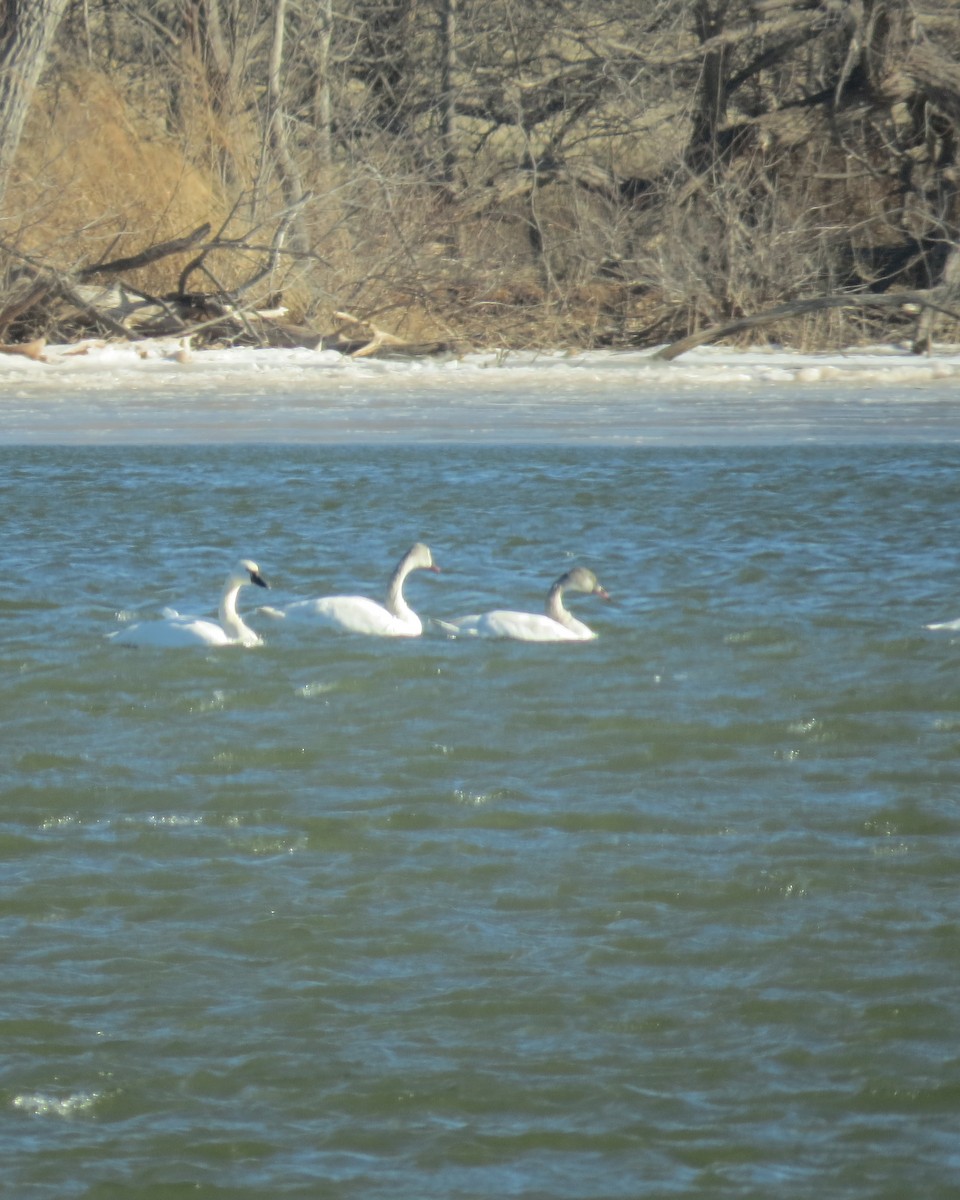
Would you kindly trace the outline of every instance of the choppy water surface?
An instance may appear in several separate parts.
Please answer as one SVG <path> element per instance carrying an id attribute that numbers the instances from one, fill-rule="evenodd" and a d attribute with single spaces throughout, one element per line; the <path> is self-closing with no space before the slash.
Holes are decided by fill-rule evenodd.
<path id="1" fill-rule="evenodd" d="M 0 1000 L 0 1159 L 11 1196 L 446 1198 L 953 1197 L 960 1174 L 960 920 L 960 634 L 925 632 L 925 622 L 960 616 L 960 447 L 784 445 L 768 447 L 404 447 L 8 448 L 1 451 L 4 579 L 0 597 L 0 927 L 5 985 Z M 119 650 L 104 639 L 123 614 L 171 605 L 213 611 L 224 571 L 239 553 L 257 558 L 277 601 L 332 591 L 380 592 L 392 562 L 417 537 L 431 544 L 444 574 L 411 579 L 407 595 L 422 613 L 441 617 L 492 606 L 539 607 L 546 585 L 575 560 L 592 565 L 615 600 L 573 603 L 601 634 L 594 644 L 549 646 L 297 636 L 252 616 L 269 640 L 258 650 L 165 653 Z"/>

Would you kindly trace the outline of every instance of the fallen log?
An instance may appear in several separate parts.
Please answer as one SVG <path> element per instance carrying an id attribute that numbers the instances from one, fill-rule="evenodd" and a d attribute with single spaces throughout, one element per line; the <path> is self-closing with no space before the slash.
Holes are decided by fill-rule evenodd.
<path id="1" fill-rule="evenodd" d="M 792 318 L 823 310 L 841 308 L 917 308 L 934 310 L 960 322 L 960 313 L 942 303 L 945 298 L 935 290 L 902 292 L 887 294 L 866 294 L 834 295 L 791 301 L 764 312 L 716 325 L 689 335 L 658 350 L 651 357 L 656 360 L 671 361 L 690 350 L 733 334 Z"/>

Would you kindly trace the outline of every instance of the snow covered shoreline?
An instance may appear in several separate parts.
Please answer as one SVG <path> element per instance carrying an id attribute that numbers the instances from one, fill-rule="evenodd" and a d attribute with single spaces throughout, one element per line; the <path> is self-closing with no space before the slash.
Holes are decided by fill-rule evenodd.
<path id="1" fill-rule="evenodd" d="M 928 357 L 916 357 L 903 346 L 884 346 L 819 354 L 800 354 L 778 348 L 743 350 L 701 346 L 670 363 L 654 358 L 653 351 L 492 352 L 426 359 L 349 358 L 335 351 L 236 348 L 191 350 L 177 341 L 130 343 L 103 343 L 45 348 L 43 362 L 12 355 L 0 355 L 0 444 L 310 443 L 432 441 L 652 443 L 891 440 L 960 441 L 960 346 L 939 347 Z"/>
<path id="2" fill-rule="evenodd" d="M 496 371 L 515 377 L 528 372 L 560 371 L 609 373 L 613 378 L 636 371 L 645 383 L 663 385 L 680 383 L 741 384 L 761 383 L 915 385 L 960 377 L 960 345 L 938 346 L 930 356 L 914 356 L 906 346 L 889 345 L 819 353 L 800 353 L 781 348 L 732 349 L 712 346 L 698 348 L 669 363 L 654 358 L 655 351 L 492 351 L 471 353 L 458 358 L 350 358 L 333 350 L 226 348 L 192 350 L 176 340 L 153 340 L 130 343 L 90 342 L 44 348 L 44 362 L 13 354 L 0 355 L 0 385 L 34 388 L 95 385 L 99 388 L 128 388 L 136 381 L 148 386 L 173 384 L 177 379 L 197 383 L 206 375 L 210 383 L 241 387 L 259 381 L 298 383 L 331 379 L 419 378 Z"/>

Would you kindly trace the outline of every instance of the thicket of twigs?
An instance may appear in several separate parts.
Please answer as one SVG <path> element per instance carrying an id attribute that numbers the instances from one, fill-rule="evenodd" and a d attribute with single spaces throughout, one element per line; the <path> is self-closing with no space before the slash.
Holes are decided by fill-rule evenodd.
<path id="1" fill-rule="evenodd" d="M 894 337 L 959 339 L 960 27 L 955 0 L 931 0 L 921 11 L 902 0 L 369 0 L 84 0 L 67 6 L 31 108 L 0 209 L 0 341 L 167 334 L 259 344 L 341 344 L 358 351 L 476 345 L 652 346 L 720 325 L 732 336 L 777 338 L 803 348 Z"/>

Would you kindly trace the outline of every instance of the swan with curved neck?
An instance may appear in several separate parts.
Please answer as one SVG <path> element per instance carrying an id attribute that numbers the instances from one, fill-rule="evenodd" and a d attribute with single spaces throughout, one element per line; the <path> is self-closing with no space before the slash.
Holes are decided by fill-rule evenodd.
<path id="1" fill-rule="evenodd" d="M 422 623 L 419 617 L 408 605 L 403 594 L 403 585 L 408 575 L 415 570 L 427 570 L 438 574 L 440 569 L 434 562 L 430 549 L 419 541 L 403 556 L 390 578 L 385 605 L 363 596 L 343 595 L 316 598 L 292 603 L 279 610 L 270 610 L 272 614 L 298 621 L 308 621 L 344 631 L 375 636 L 404 637 L 417 637 L 422 633 Z"/>
<path id="2" fill-rule="evenodd" d="M 591 570 L 578 566 L 567 572 L 555 581 L 548 592 L 544 614 L 499 610 L 467 616 L 453 622 L 440 622 L 441 629 L 455 636 L 496 638 L 535 642 L 581 641 L 594 639 L 596 635 L 589 627 L 571 614 L 564 605 L 564 593 L 574 592 L 597 596 L 605 600 L 610 598 Z"/>
<path id="3" fill-rule="evenodd" d="M 245 559 L 239 561 L 227 576 L 219 603 L 219 622 L 179 614 L 174 610 L 166 609 L 162 618 L 133 624 L 108 636 L 117 644 L 142 647 L 176 648 L 194 646 L 253 646 L 261 644 L 260 636 L 244 622 L 237 610 L 237 597 L 241 588 L 249 584 L 264 588 L 269 587 L 255 562 Z"/>

